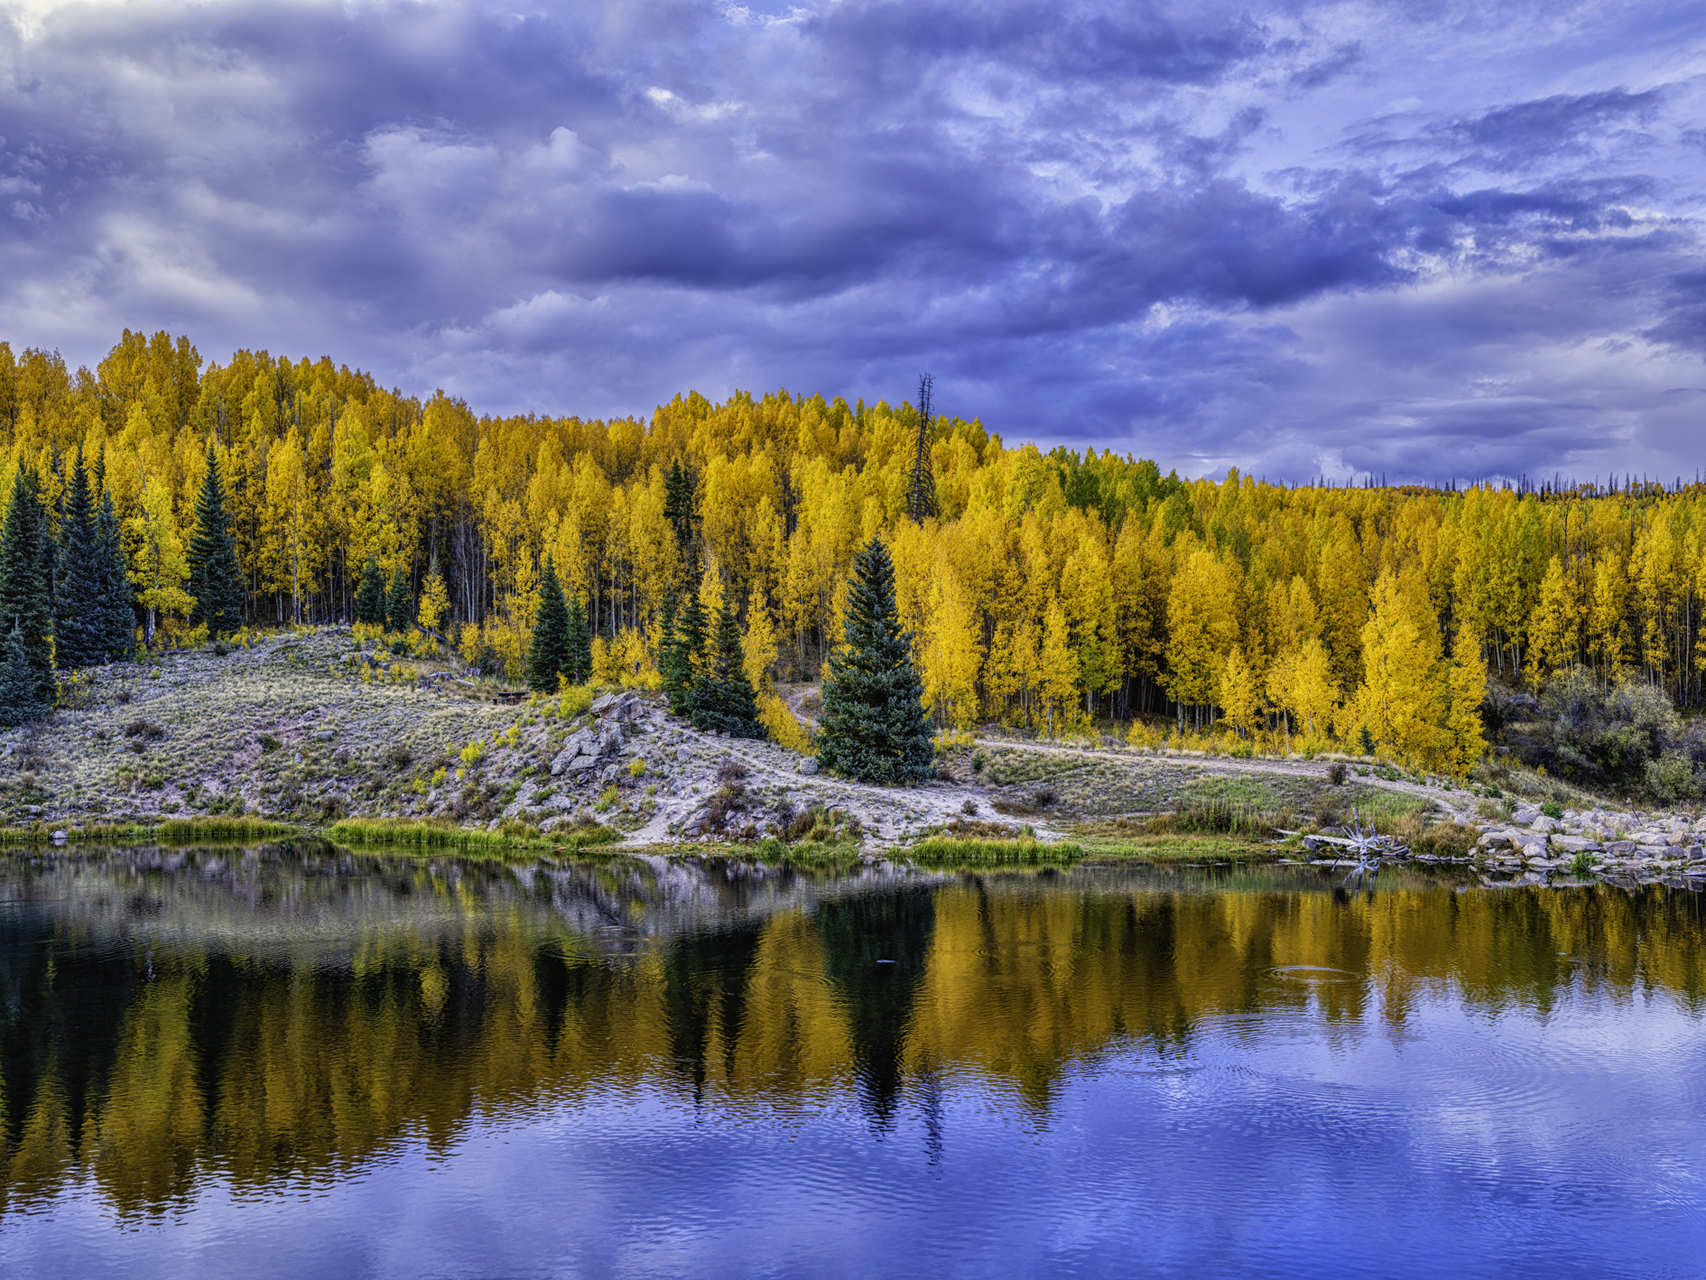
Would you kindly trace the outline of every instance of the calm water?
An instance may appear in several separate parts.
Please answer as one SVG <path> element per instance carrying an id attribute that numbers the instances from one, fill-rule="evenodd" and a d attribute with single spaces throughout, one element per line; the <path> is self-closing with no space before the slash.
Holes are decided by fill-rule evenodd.
<path id="1" fill-rule="evenodd" d="M 1089 870 L 1039 875 L 799 874 L 638 862 L 548 867 L 386 860 L 272 846 L 259 850 L 105 851 L 0 859 L 0 1274 L 157 1276 L 1340 1275 L 1703 1276 L 1706 1260 L 1706 911 L 1687 890 L 1482 890 L 1406 873 L 1350 895 L 1314 870 Z"/>

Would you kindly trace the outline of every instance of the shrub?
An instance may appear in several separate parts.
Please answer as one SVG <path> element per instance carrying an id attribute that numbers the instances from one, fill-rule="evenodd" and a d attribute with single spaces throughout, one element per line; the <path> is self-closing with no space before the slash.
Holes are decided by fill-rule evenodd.
<path id="1" fill-rule="evenodd" d="M 1344 762 L 1334 762 L 1328 767 L 1327 776 L 1330 785 L 1341 786 L 1345 784 L 1347 776 L 1347 770 Z"/>
<path id="2" fill-rule="evenodd" d="M 975 816 L 979 811 L 979 807 L 976 801 L 969 798 L 962 803 L 961 812 L 968 816 Z"/>
<path id="3" fill-rule="evenodd" d="M 595 809 L 600 812 L 606 812 L 617 803 L 620 797 L 619 789 L 612 784 L 602 792 L 595 803 Z"/>
<path id="4" fill-rule="evenodd" d="M 459 755 L 465 766 L 473 767 L 486 755 L 486 746 L 483 740 L 475 740 L 463 748 Z"/>
<path id="5" fill-rule="evenodd" d="M 166 730 L 157 723 L 144 719 L 136 719 L 127 723 L 122 730 L 123 734 L 134 739 L 149 741 L 156 741 L 162 739 L 166 736 Z"/>
<path id="6" fill-rule="evenodd" d="M 1548 801 L 1543 803 L 1540 807 L 1541 813 L 1548 818 L 1561 819 L 1564 814 L 1563 806 L 1556 801 Z"/>
<path id="7" fill-rule="evenodd" d="M 407 768 L 413 761 L 413 751 L 406 743 L 398 743 L 393 745 L 388 754 L 390 761 L 395 768 L 400 769 Z"/>
<path id="8" fill-rule="evenodd" d="M 1524 765 L 1576 784 L 1601 789 L 1640 789 L 1664 800 L 1686 799 L 1702 791 L 1702 765 L 1706 763 L 1706 734 L 1699 726 L 1685 726 L 1662 689 L 1632 680 L 1606 689 L 1588 671 L 1578 668 L 1556 676 L 1538 701 L 1521 695 L 1504 697 L 1493 718 L 1510 721 L 1506 735 L 1516 756 Z"/>
<path id="9" fill-rule="evenodd" d="M 636 756 L 628 762 L 627 771 L 630 776 L 636 778 L 643 776 L 647 771 L 647 766 L 644 760 Z"/>
<path id="10" fill-rule="evenodd" d="M 748 770 L 744 762 L 731 756 L 723 759 L 719 764 L 717 773 L 718 783 L 727 784 L 744 780 L 748 775 Z"/>

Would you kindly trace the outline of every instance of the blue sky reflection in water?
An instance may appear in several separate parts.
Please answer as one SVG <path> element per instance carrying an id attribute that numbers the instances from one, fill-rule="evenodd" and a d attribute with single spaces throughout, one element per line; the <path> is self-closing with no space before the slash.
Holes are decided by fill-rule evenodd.
<path id="1" fill-rule="evenodd" d="M 1315 872 L 1080 871 L 1056 876 L 814 878 L 591 867 L 555 876 L 439 863 L 437 876 L 385 861 L 191 859 L 163 876 L 127 853 L 67 872 L 10 870 L 2 921 L 8 1001 L 0 1044 L 7 1105 L 0 1267 L 6 1274 L 249 1275 L 1695 1275 L 1705 1239 L 1706 928 L 1699 895 L 1683 890 L 1466 890 L 1404 875 L 1371 894 L 1338 898 Z"/>

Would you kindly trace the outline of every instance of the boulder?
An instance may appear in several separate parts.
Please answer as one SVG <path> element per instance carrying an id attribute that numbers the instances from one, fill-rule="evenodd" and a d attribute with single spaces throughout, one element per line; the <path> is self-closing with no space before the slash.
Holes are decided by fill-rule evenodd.
<path id="1" fill-rule="evenodd" d="M 1542 815 L 1530 823 L 1531 830 L 1544 834 L 1564 830 L 1563 824 L 1555 819 Z"/>
<path id="2" fill-rule="evenodd" d="M 601 716 L 618 701 L 617 695 L 607 693 L 594 700 L 589 709 L 592 714 Z"/>
<path id="3" fill-rule="evenodd" d="M 1628 857 L 1635 853 L 1637 847 L 1633 841 L 1626 840 L 1614 841 L 1605 847 L 1605 851 L 1608 856 L 1619 857 Z"/>
<path id="4" fill-rule="evenodd" d="M 596 758 L 589 754 L 578 756 L 567 763 L 567 771 L 571 773 L 577 773 L 592 769 L 596 766 L 597 762 Z"/>
<path id="5" fill-rule="evenodd" d="M 816 775 L 819 771 L 819 766 L 815 758 L 807 757 L 801 760 L 795 769 L 797 773 L 803 775 Z"/>
<path id="6" fill-rule="evenodd" d="M 602 756 L 608 756 L 620 753 L 625 745 L 625 739 L 620 729 L 613 724 L 603 734 L 599 741 L 598 748 L 598 754 Z"/>
<path id="7" fill-rule="evenodd" d="M 580 730 L 569 737 L 551 764 L 550 771 L 553 776 L 561 775 L 579 755 L 592 753 L 594 740 L 592 733 L 588 730 Z"/>

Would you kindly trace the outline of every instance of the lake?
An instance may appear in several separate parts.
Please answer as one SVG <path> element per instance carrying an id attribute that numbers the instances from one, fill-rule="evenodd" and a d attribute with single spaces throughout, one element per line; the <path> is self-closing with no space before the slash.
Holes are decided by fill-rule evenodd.
<path id="1" fill-rule="evenodd" d="M 1701 894 L 1683 888 L 1498 888 L 1401 867 L 1349 888 L 1320 867 L 1126 867 L 1002 873 L 927 873 L 880 866 L 820 873 L 713 860 L 504 863 L 366 856 L 308 844 L 247 848 L 15 851 L 0 857 L 0 1275 L 168 1277 L 949 1276 L 1698 1276 L 1706 1272 L 1706 920 Z"/>

